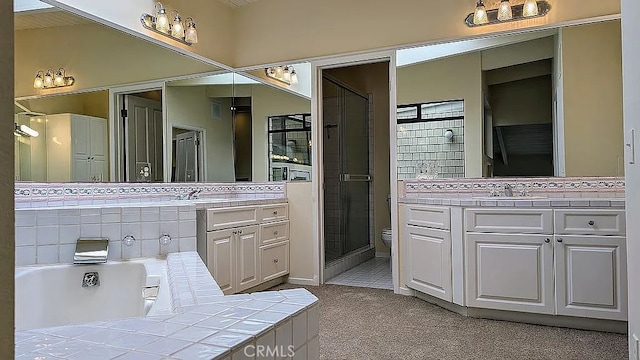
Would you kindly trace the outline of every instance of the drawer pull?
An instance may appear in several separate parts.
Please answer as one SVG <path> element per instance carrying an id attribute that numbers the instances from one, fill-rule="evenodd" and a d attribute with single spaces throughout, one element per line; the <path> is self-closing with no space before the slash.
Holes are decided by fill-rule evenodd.
<path id="1" fill-rule="evenodd" d="M 557 238 L 557 242 L 560 243 L 564 242 L 563 241 L 563 239 L 561 238 Z"/>
<path id="2" fill-rule="evenodd" d="M 273 211 L 273 215 L 277 215 L 279 213 L 277 211 Z"/>
<path id="3" fill-rule="evenodd" d="M 550 240 L 551 239 L 547 238 L 543 241 L 546 243 L 550 243 Z"/>
<path id="4" fill-rule="evenodd" d="M 274 263 L 278 263 L 278 259 L 274 259 L 273 261 Z"/>
<path id="5" fill-rule="evenodd" d="M 596 223 L 592 220 L 590 220 L 589 222 L 588 220 L 588 225 L 592 226 Z"/>
<path id="6" fill-rule="evenodd" d="M 239 230 L 238 233 L 241 234 L 242 234 L 242 230 Z"/>
<path id="7" fill-rule="evenodd" d="M 274 231 L 274 235 L 277 236 L 278 235 L 278 231 Z"/>

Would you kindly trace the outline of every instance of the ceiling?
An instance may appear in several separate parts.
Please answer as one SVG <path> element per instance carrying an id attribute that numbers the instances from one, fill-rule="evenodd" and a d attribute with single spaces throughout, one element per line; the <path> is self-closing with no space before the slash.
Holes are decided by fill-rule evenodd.
<path id="1" fill-rule="evenodd" d="M 14 30 L 18 31 L 19 30 L 45 28 L 61 26 L 68 26 L 92 23 L 91 21 L 68 12 L 55 9 L 43 10 L 23 12 L 14 14 Z"/>
<path id="2" fill-rule="evenodd" d="M 221 2 L 229 6 L 235 7 L 246 6 L 244 5 L 249 5 L 258 1 L 260 0 L 218 0 Z"/>

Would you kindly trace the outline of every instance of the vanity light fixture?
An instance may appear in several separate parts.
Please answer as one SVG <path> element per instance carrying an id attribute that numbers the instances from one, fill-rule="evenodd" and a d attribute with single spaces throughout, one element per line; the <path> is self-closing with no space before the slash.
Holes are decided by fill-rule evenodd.
<path id="1" fill-rule="evenodd" d="M 171 22 L 167 14 L 166 10 L 162 4 L 159 1 L 155 6 L 155 16 L 145 13 L 142 14 L 140 20 L 144 28 L 166 36 L 170 38 L 186 45 L 191 45 L 198 42 L 197 32 L 195 23 L 191 17 L 186 18 L 186 25 L 182 20 L 180 14 L 175 10 L 171 12 Z"/>
<path id="2" fill-rule="evenodd" d="M 279 66 L 270 67 L 265 69 L 266 76 L 273 79 L 289 85 L 297 84 L 298 80 L 296 72 L 293 66 L 289 65 Z"/>
<path id="3" fill-rule="evenodd" d="M 484 5 L 483 0 L 477 0 L 474 13 L 470 13 L 465 19 L 465 24 L 470 27 L 495 24 L 532 18 L 545 16 L 551 10 L 551 6 L 549 2 L 545 0 L 525 0 L 523 4 L 515 5 L 511 5 L 510 0 L 501 0 L 498 8 L 487 10 Z"/>
<path id="4" fill-rule="evenodd" d="M 33 129 L 26 125 L 20 125 L 16 123 L 14 123 L 14 134 L 15 136 L 34 137 L 34 138 L 39 136 L 39 132 Z"/>
<path id="5" fill-rule="evenodd" d="M 63 68 L 59 68 L 55 73 L 52 69 L 48 69 L 46 72 L 42 71 L 38 71 L 35 77 L 33 85 L 35 89 L 44 89 L 61 87 L 70 86 L 74 84 L 75 80 L 73 76 L 66 76 L 65 70 Z"/>

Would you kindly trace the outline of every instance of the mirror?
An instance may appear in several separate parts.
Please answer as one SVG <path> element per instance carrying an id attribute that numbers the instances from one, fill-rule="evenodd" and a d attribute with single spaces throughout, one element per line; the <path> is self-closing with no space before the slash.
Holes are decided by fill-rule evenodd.
<path id="1" fill-rule="evenodd" d="M 149 111 L 144 126 L 154 131 L 139 132 L 142 122 L 121 125 L 124 129 L 109 126 L 109 89 L 126 85 L 188 76 L 219 71 L 219 68 L 56 8 L 48 8 L 16 12 L 14 16 L 15 44 L 15 88 L 16 100 L 15 113 L 16 181 L 58 182 L 109 181 L 163 181 L 162 146 L 163 123 L 156 124 L 158 118 L 162 119 L 162 94 L 161 89 L 130 90 L 119 95 L 156 102 L 160 110 L 155 112 Z M 35 74 L 41 71 L 45 74 L 50 69 L 54 73 L 63 68 L 66 76 L 73 76 L 75 82 L 69 87 L 34 88 Z M 148 179 L 138 179 L 137 167 L 142 161 L 152 164 Z M 110 164 L 112 160 L 124 167 L 115 171 L 116 176 L 112 178 Z M 115 138 L 117 159 L 111 159 L 111 137 Z M 137 140 L 127 144 L 123 143 L 126 136 Z M 142 153 L 153 155 L 142 159 Z"/>
<path id="2" fill-rule="evenodd" d="M 619 20 L 558 29 L 456 42 L 397 51 L 397 103 L 398 179 L 468 177 L 607 176 L 623 176 L 622 80 L 621 73 L 621 34 Z"/>
<path id="3" fill-rule="evenodd" d="M 311 179 L 310 134 L 311 100 L 301 93 L 292 89 L 293 86 L 272 84 L 259 74 L 265 70 L 256 69 L 245 73 L 233 73 L 217 74 L 185 80 L 167 82 L 166 91 L 166 105 L 171 138 L 165 145 L 170 149 L 171 177 L 172 181 L 233 182 L 238 181 L 298 181 Z M 298 77 L 308 83 L 308 90 L 310 94 L 310 65 L 296 67 Z"/>

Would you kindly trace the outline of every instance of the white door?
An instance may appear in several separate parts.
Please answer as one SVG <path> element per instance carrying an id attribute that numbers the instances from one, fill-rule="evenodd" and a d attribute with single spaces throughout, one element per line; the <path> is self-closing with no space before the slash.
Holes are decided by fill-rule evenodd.
<path id="1" fill-rule="evenodd" d="M 432 229 L 408 225 L 405 228 L 403 243 L 407 245 L 407 250 L 406 255 L 409 262 L 407 281 L 406 286 L 432 296 L 448 301 L 452 301 L 451 239 L 450 231 Z"/>
<path id="2" fill-rule="evenodd" d="M 160 102 L 134 96 L 130 95 L 125 95 L 125 107 L 126 111 L 125 126 L 125 157 L 126 181 L 163 181 L 163 134 L 162 107 Z M 141 170 L 145 167 L 151 171 L 144 174 Z"/>
<path id="3" fill-rule="evenodd" d="M 550 314 L 554 314 L 553 248 L 552 240 L 549 236 L 530 234 L 515 234 L 467 233 L 467 306 L 473 307 Z"/>
<path id="4" fill-rule="evenodd" d="M 565 315 L 618 320 L 627 320 L 627 300 L 626 249 L 625 238 L 616 236 L 584 236 L 574 235 L 560 236 L 556 235 L 555 240 L 556 295 L 557 315 Z"/>
<path id="5" fill-rule="evenodd" d="M 207 234 L 207 266 L 215 280 L 225 294 L 231 294 L 236 292 L 235 277 L 235 257 L 236 253 L 234 245 L 236 236 L 234 228 L 228 230 L 224 230 L 209 232 Z"/>
<path id="6" fill-rule="evenodd" d="M 259 243 L 258 226 L 248 226 L 236 229 L 237 249 L 237 263 L 236 267 L 237 273 L 237 285 L 236 292 L 242 291 L 257 285 L 260 283 L 259 265 L 258 258 L 258 249 Z"/>
<path id="7" fill-rule="evenodd" d="M 175 182 L 191 182 L 202 181 L 200 166 L 201 160 L 201 135 L 199 131 L 190 131 L 176 135 L 175 142 Z"/>

